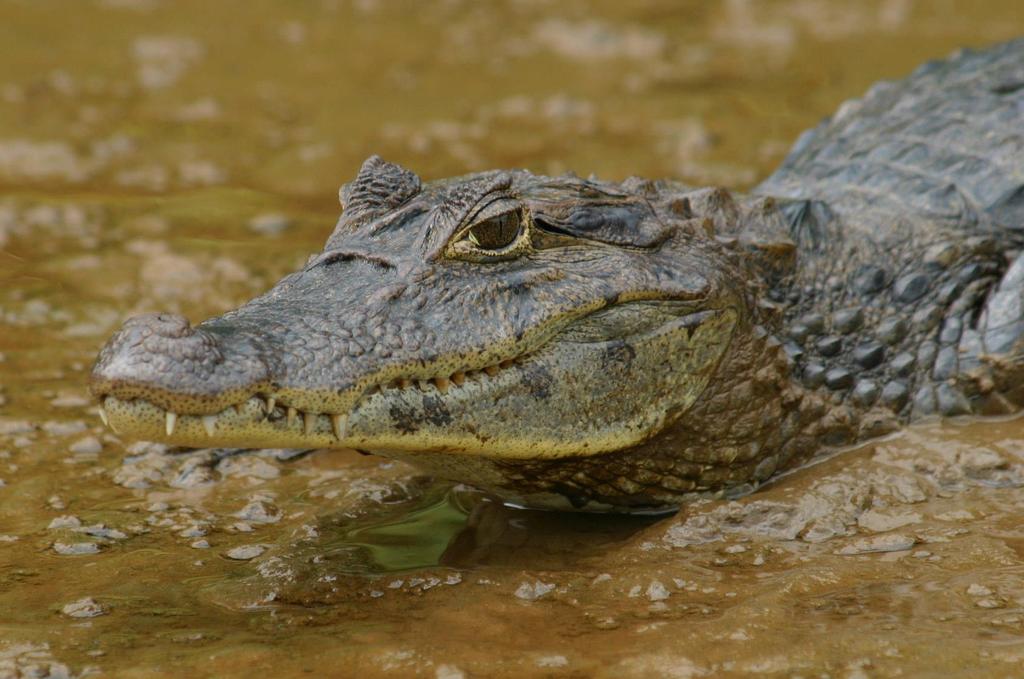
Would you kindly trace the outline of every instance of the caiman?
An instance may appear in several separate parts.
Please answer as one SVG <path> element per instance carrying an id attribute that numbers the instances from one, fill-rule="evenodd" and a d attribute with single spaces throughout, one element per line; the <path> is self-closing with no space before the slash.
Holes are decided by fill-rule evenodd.
<path id="1" fill-rule="evenodd" d="M 130 318 L 102 349 L 90 380 L 102 417 L 121 435 L 188 446 L 351 448 L 406 460 L 441 478 L 471 484 L 518 505 L 598 511 L 658 511 L 706 494 L 737 495 L 821 453 L 882 435 L 920 417 L 1013 413 L 1024 403 L 1024 39 L 926 64 L 901 82 L 881 82 L 800 138 L 779 169 L 748 195 L 637 178 L 616 182 L 496 170 L 425 184 L 411 171 L 372 156 L 340 191 L 342 214 L 323 250 L 259 298 L 194 327 L 181 315 L 156 314 Z"/>

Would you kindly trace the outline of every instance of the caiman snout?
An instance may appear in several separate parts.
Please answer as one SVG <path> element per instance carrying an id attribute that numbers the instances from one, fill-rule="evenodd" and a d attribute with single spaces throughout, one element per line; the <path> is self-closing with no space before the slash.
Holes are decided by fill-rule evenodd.
<path id="1" fill-rule="evenodd" d="M 237 331 L 191 326 L 186 317 L 171 313 L 153 313 L 130 318 L 102 349 L 91 375 L 90 389 L 100 400 L 110 395 L 122 400 L 143 399 L 170 411 L 198 413 L 216 412 L 249 396 L 266 385 L 269 379 L 269 371 L 254 338 Z"/>

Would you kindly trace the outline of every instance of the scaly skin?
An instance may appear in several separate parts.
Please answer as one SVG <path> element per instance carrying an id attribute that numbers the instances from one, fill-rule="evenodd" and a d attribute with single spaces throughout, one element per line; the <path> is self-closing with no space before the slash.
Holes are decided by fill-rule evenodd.
<path id="1" fill-rule="evenodd" d="M 193 327 L 184 318 L 165 314 L 133 318 L 103 347 L 90 384 L 111 427 L 125 435 L 193 446 L 350 447 L 409 460 L 443 477 L 476 485 L 521 505 L 592 510 L 655 511 L 677 505 L 696 493 L 744 491 L 823 450 L 876 436 L 920 415 L 1014 412 L 1024 401 L 1024 261 L 1017 256 L 1024 242 L 1024 40 L 928 65 L 901 83 L 879 86 L 801 139 L 781 169 L 748 197 L 634 178 L 620 184 L 517 172 L 490 172 L 424 185 L 410 171 L 372 157 L 342 192 L 343 213 L 324 250 L 305 267 L 241 308 Z"/>

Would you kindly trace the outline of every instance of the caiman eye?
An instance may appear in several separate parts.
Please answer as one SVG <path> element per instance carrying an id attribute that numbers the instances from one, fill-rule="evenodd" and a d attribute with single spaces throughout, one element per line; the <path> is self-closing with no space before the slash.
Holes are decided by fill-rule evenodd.
<path id="1" fill-rule="evenodd" d="M 467 231 L 465 236 L 473 245 L 483 250 L 501 250 L 514 243 L 522 228 L 522 215 L 521 210 L 513 210 L 487 219 L 470 227 Z"/>
<path id="2" fill-rule="evenodd" d="M 452 241 L 449 247 L 449 255 L 458 258 L 480 261 L 494 259 L 509 259 L 517 256 L 529 247 L 529 240 L 527 236 L 528 218 L 521 205 L 486 216 L 480 217 L 472 224 L 460 232 Z"/>

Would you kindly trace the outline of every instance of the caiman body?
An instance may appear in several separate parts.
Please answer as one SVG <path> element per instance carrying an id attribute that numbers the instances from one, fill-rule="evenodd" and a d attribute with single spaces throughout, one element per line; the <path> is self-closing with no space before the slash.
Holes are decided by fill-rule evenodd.
<path id="1" fill-rule="evenodd" d="M 654 510 L 677 505 L 697 493 L 744 491 L 820 452 L 883 434 L 916 417 L 1011 413 L 1024 405 L 1024 140 L 1024 39 L 928 64 L 901 82 L 880 84 L 802 137 L 779 170 L 747 196 L 637 178 L 618 183 L 497 171 L 426 184 L 409 171 L 374 157 L 342 191 L 343 213 L 324 250 L 263 296 L 194 328 L 182 317 L 164 314 L 133 318 L 104 346 L 90 384 L 111 427 L 125 435 L 194 446 L 347 447 L 406 459 L 446 478 L 472 484 L 524 505 L 593 510 Z"/>

